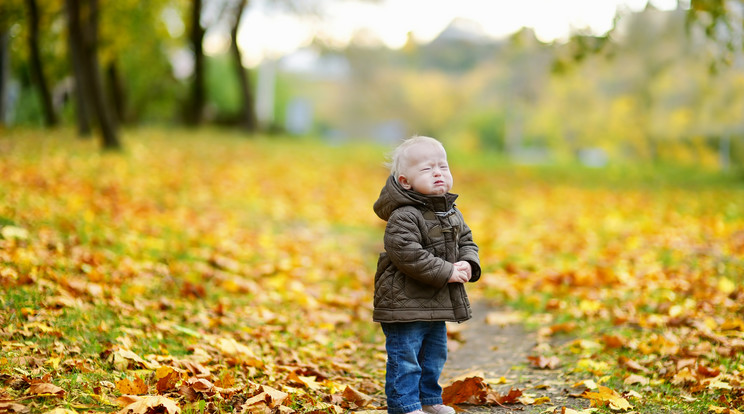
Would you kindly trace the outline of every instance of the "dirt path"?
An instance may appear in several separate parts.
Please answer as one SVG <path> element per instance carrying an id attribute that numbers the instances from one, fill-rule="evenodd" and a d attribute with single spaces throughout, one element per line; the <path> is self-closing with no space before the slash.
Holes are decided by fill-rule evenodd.
<path id="1" fill-rule="evenodd" d="M 539 405 L 510 404 L 505 407 L 493 406 L 475 406 L 463 405 L 459 407 L 469 413 L 509 413 L 515 411 L 523 413 L 537 413 L 552 412 L 551 407 L 559 409 L 564 406 L 576 409 L 587 408 L 590 402 L 586 399 L 570 397 L 568 390 L 578 379 L 569 377 L 560 370 L 543 370 L 532 368 L 527 357 L 539 355 L 534 348 L 537 344 L 536 332 L 527 332 L 520 323 L 500 325 L 486 323 L 487 314 L 494 312 L 505 312 L 504 308 L 498 309 L 481 300 L 473 303 L 474 317 L 461 326 L 460 338 L 464 341 L 460 347 L 451 352 L 440 382 L 445 386 L 456 380 L 475 375 L 481 375 L 489 382 L 492 388 L 502 394 L 507 394 L 510 388 L 516 388 L 532 398 L 549 397 L 551 402 Z M 507 381 L 503 384 L 493 384 L 502 377 Z"/>

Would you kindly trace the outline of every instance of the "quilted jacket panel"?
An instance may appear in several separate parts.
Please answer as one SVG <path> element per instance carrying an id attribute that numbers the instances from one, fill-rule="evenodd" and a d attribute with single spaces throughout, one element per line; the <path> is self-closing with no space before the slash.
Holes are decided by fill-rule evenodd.
<path id="1" fill-rule="evenodd" d="M 464 321 L 471 317 L 470 306 L 464 285 L 460 283 L 448 283 L 455 262 L 463 260 L 470 262 L 472 269 L 471 283 L 481 277 L 477 246 L 473 240 L 471 231 L 454 203 L 458 195 L 449 193 L 441 196 L 427 196 L 403 189 L 391 175 L 373 207 L 378 216 L 387 222 L 384 239 L 385 252 L 380 254 L 376 270 L 373 320 L 381 322 L 434 321 Z"/>

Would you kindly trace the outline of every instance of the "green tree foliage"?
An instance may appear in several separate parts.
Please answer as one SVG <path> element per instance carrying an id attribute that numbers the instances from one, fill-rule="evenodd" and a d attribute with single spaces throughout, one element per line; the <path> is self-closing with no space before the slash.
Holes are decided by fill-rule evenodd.
<path id="1" fill-rule="evenodd" d="M 182 95 L 181 86 L 174 77 L 169 55 L 182 45 L 181 33 L 173 33 L 169 31 L 163 16 L 168 8 L 173 16 L 179 14 L 184 1 L 155 0 L 144 2 L 133 0 L 122 0 L 114 2 L 107 2 L 102 10 L 100 30 L 100 48 L 101 66 L 109 71 L 111 67 L 116 67 L 122 82 L 125 94 L 122 104 L 126 105 L 122 114 L 126 120 L 146 122 L 171 118 L 176 110 L 176 103 Z M 112 89 L 110 76 L 108 82 L 108 90 Z"/>

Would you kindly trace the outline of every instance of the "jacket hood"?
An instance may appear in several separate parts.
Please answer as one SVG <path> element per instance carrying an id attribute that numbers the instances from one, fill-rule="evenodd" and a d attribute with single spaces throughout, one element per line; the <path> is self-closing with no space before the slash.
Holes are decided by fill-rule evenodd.
<path id="1" fill-rule="evenodd" d="M 379 196 L 373 207 L 376 214 L 383 220 L 387 221 L 394 210 L 400 207 L 407 206 L 413 206 L 419 208 L 427 208 L 437 212 L 448 212 L 454 208 L 458 194 L 448 193 L 441 195 L 426 195 L 404 189 L 392 175 L 390 175 L 381 191 Z"/>

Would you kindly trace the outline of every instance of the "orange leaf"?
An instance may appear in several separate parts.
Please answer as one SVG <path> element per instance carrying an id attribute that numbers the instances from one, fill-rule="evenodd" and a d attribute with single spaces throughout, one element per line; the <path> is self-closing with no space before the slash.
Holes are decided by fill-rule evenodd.
<path id="1" fill-rule="evenodd" d="M 216 381 L 215 382 L 215 386 L 223 388 L 229 388 L 234 386 L 236 382 L 233 376 L 228 372 L 221 378 Z"/>
<path id="2" fill-rule="evenodd" d="M 157 380 L 156 387 L 157 392 L 161 394 L 175 389 L 180 379 L 180 375 L 176 371 L 172 371 Z"/>
<path id="3" fill-rule="evenodd" d="M 148 387 L 144 380 L 136 376 L 134 380 L 124 379 L 116 382 L 116 387 L 122 394 L 139 395 L 146 394 L 148 391 Z"/>
<path id="4" fill-rule="evenodd" d="M 613 335 L 603 335 L 602 340 L 606 347 L 612 349 L 622 348 L 625 344 L 625 340 L 623 338 Z"/>
<path id="5" fill-rule="evenodd" d="M 559 333 L 569 333 L 576 329 L 578 325 L 574 322 L 564 322 L 566 323 L 557 324 L 553 325 L 549 328 L 552 333 L 552 334 Z"/>
<path id="6" fill-rule="evenodd" d="M 711 369 L 701 364 L 697 366 L 697 373 L 705 377 L 717 377 L 722 372 L 718 369 Z"/>
<path id="7" fill-rule="evenodd" d="M 486 401 L 491 404 L 501 405 L 506 404 L 512 404 L 518 402 L 519 398 L 523 393 L 521 389 L 511 388 L 508 393 L 504 395 L 494 392 L 490 392 L 487 396 Z"/>
<path id="8" fill-rule="evenodd" d="M 489 388 L 482 377 L 470 377 L 463 380 L 459 380 L 448 386 L 443 389 L 442 397 L 445 404 L 449 405 L 456 404 L 483 404 L 486 400 Z"/>

